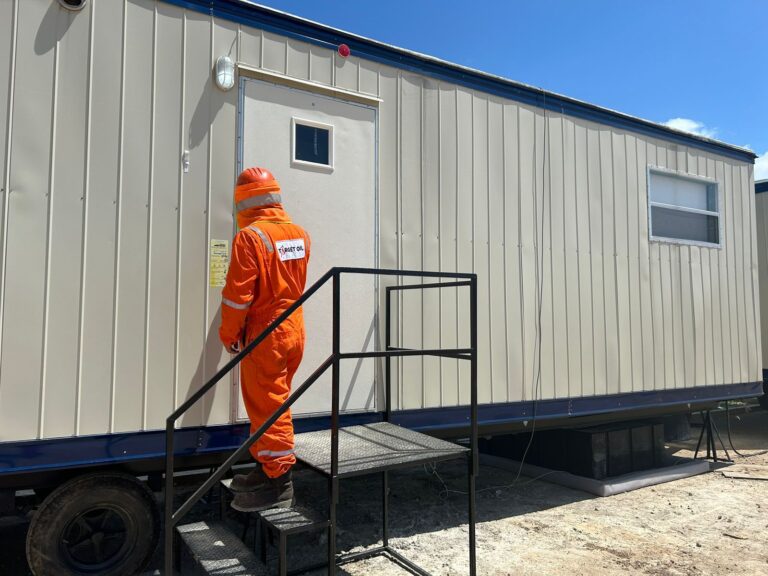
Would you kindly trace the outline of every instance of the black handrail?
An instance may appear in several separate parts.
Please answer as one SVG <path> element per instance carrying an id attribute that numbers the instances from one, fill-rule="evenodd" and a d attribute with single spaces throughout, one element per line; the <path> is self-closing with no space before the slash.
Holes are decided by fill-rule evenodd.
<path id="1" fill-rule="evenodd" d="M 472 488 L 470 498 L 470 572 L 474 575 L 474 476 L 478 470 L 477 445 L 477 393 L 476 389 L 477 327 L 476 309 L 477 295 L 476 275 L 467 273 L 430 272 L 350 267 L 336 267 L 329 270 L 260 334 L 248 344 L 207 382 L 175 410 L 166 420 L 165 530 L 164 555 L 164 573 L 169 576 L 173 574 L 174 529 L 181 519 L 245 454 L 248 450 L 322 375 L 328 368 L 332 367 L 331 453 L 329 563 L 335 558 L 335 504 L 338 497 L 339 380 L 339 360 L 353 358 L 387 358 L 385 419 L 389 420 L 391 409 L 390 357 L 429 355 L 470 360 L 472 365 L 471 378 L 471 454 L 470 481 Z M 174 512 L 173 508 L 174 486 L 174 433 L 176 421 L 185 413 L 271 333 L 312 296 L 333 277 L 333 352 L 245 442 L 225 460 L 215 472 Z M 471 324 L 471 347 L 462 349 L 413 350 L 390 347 L 390 292 L 395 289 L 436 288 L 470 286 Z M 452 278 L 466 280 L 453 282 L 391 286 L 387 288 L 386 307 L 386 350 L 382 352 L 340 353 L 340 278 L 343 273 L 383 276 L 434 278 Z"/>

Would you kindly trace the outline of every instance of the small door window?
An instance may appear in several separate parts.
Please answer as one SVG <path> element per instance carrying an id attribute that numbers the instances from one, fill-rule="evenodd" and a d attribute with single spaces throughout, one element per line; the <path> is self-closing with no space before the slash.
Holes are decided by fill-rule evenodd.
<path id="1" fill-rule="evenodd" d="M 292 164 L 319 168 L 327 170 L 333 170 L 333 126 L 303 119 L 292 118 Z"/>

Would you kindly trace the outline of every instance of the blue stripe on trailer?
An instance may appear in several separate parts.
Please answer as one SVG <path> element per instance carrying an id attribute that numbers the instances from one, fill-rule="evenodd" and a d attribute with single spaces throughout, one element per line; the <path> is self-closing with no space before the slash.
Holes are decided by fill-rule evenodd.
<path id="1" fill-rule="evenodd" d="M 408 71 L 418 73 L 497 96 L 621 129 L 708 151 L 753 164 L 756 157 L 754 152 L 724 143 L 671 129 L 662 125 L 507 79 L 392 46 L 268 8 L 236 0 L 163 0 L 167 3 L 288 37 L 334 50 L 343 42 L 350 47 L 353 55 Z"/>
<path id="2" fill-rule="evenodd" d="M 755 192 L 757 193 L 761 193 L 768 192 L 768 179 L 764 180 L 758 181 L 755 184 Z"/>
<path id="3" fill-rule="evenodd" d="M 0 443 L 0 476 L 28 472 L 125 463 L 141 460 L 164 458 L 165 432 L 155 431 Z M 647 408 L 658 408 L 704 402 L 757 396 L 763 393 L 762 382 L 578 398 L 538 401 L 536 408 L 536 417 L 542 419 L 565 419 L 571 417 L 611 413 Z M 232 451 L 241 445 L 248 436 L 249 426 L 245 424 L 178 429 L 176 433 L 176 455 L 189 456 Z M 461 427 L 467 425 L 469 414 L 467 406 L 393 412 L 393 422 L 411 428 L 426 431 Z M 479 422 L 481 426 L 501 425 L 531 420 L 533 413 L 533 404 L 529 402 L 479 405 Z M 330 428 L 330 417 L 295 418 L 295 428 L 297 433 Z M 381 421 L 382 413 L 343 414 L 342 426 Z"/>
<path id="4" fill-rule="evenodd" d="M 543 400 L 536 402 L 524 402 L 501 404 L 489 404 L 479 406 L 481 426 L 501 425 L 516 422 L 530 421 L 535 414 L 536 418 L 550 420 L 613 413 L 619 413 L 632 410 L 660 408 L 694 404 L 704 402 L 716 402 L 730 399 L 755 397 L 762 394 L 762 382 L 747 383 L 619 394 L 589 397 Z M 401 425 L 419 430 L 438 430 L 442 428 L 452 428 L 469 420 L 467 407 L 460 406 L 447 408 L 403 411 L 398 412 L 395 421 Z"/>

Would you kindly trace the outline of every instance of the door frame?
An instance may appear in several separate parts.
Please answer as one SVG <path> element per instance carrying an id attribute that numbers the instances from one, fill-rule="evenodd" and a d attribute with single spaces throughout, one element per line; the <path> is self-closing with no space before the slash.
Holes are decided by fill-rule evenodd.
<path id="1" fill-rule="evenodd" d="M 378 98 L 319 85 L 315 91 L 314 84 L 259 71 L 259 74 L 240 74 L 238 85 L 236 142 L 236 161 L 233 183 L 243 170 L 244 158 L 245 94 L 246 83 L 251 82 L 275 86 L 319 98 L 335 101 L 368 109 L 374 113 L 374 232 L 374 267 L 378 268 L 380 264 L 380 220 L 379 175 L 379 103 L 383 101 Z M 230 402 L 230 423 L 242 423 L 248 419 L 239 417 L 238 410 L 240 398 L 240 372 L 239 367 L 232 371 Z M 378 411 L 382 389 L 380 359 L 373 359 L 377 364 L 374 368 L 374 382 L 373 407 L 369 410 L 347 410 L 342 413 L 369 413 Z M 381 342 L 380 327 L 380 316 L 375 308 L 374 319 L 374 346 L 377 350 Z M 377 307 L 380 303 L 380 279 L 376 279 L 374 286 L 374 302 Z M 326 414 L 326 412 L 298 414 L 295 418 L 314 417 Z M 237 230 L 233 203 L 233 237 Z M 246 69 L 239 72 L 257 72 Z"/>

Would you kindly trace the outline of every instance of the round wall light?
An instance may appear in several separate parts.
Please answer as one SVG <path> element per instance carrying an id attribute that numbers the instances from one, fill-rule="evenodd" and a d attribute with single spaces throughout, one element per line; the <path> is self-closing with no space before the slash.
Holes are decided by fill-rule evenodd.
<path id="1" fill-rule="evenodd" d="M 224 91 L 227 91 L 234 87 L 235 81 L 235 65 L 233 60 L 228 56 L 222 56 L 217 59 L 215 66 L 215 82 L 218 88 Z"/>
<path id="2" fill-rule="evenodd" d="M 60 5 L 65 8 L 72 11 L 78 11 L 83 9 L 87 3 L 87 0 L 58 0 Z"/>

